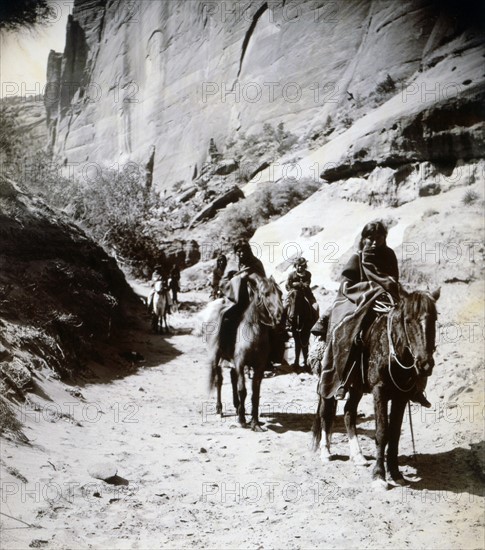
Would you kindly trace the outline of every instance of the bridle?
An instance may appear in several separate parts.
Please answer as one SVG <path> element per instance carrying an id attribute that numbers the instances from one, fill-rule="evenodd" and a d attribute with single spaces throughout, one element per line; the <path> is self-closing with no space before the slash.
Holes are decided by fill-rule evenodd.
<path id="1" fill-rule="evenodd" d="M 406 322 L 406 321 L 403 317 L 403 324 L 406 341 L 404 348 L 408 350 L 413 360 L 412 364 L 408 366 L 403 364 L 399 359 L 398 355 L 397 355 L 392 337 L 392 322 L 395 312 L 395 305 L 388 311 L 387 324 L 387 331 L 389 346 L 388 368 L 388 372 L 391 380 L 398 390 L 405 393 L 411 391 L 415 386 L 415 382 L 407 389 L 401 387 L 396 381 L 392 373 L 392 366 L 393 360 L 402 370 L 410 370 L 415 369 L 417 374 L 420 375 L 417 367 L 416 357 L 411 348 Z"/>

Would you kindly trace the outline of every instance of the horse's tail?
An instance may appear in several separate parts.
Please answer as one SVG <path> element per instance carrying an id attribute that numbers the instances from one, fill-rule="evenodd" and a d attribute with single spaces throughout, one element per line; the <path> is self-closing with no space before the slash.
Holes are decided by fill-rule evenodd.
<path id="1" fill-rule="evenodd" d="M 319 447 L 321 442 L 322 426 L 322 415 L 323 399 L 320 395 L 317 410 L 314 419 L 312 428 L 313 436 L 313 451 L 317 451 Z"/>

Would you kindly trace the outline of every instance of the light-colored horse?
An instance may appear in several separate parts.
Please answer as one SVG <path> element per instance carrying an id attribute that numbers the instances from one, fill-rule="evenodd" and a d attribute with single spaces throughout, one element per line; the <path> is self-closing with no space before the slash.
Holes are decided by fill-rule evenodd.
<path id="1" fill-rule="evenodd" d="M 152 329 L 157 333 L 163 333 L 165 327 L 165 332 L 169 333 L 169 326 L 167 321 L 167 317 L 170 312 L 171 303 L 170 290 L 164 285 L 163 281 L 160 280 L 155 282 L 154 289 L 154 293 L 152 303 Z"/>

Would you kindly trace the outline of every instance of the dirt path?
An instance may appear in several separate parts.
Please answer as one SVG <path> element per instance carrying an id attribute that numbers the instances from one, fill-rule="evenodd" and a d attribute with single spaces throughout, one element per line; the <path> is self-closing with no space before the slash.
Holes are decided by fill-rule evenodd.
<path id="1" fill-rule="evenodd" d="M 202 295 L 183 293 L 184 308 L 172 318 L 175 333 L 166 337 L 134 332 L 128 348 L 144 355 L 144 365 L 125 376 L 95 383 L 87 382 L 80 390 L 83 400 L 71 397 L 56 380 L 40 380 L 40 386 L 54 401 L 43 400 L 39 411 L 25 410 L 26 432 L 34 445 L 21 445 L 8 440 L 2 442 L 3 475 L 1 504 L 2 516 L 1 548 L 6 548 L 224 548 L 482 548 L 484 540 L 482 486 L 476 474 L 473 450 L 453 434 L 459 433 L 467 442 L 480 440 L 480 419 L 460 425 L 461 432 L 449 420 L 444 422 L 438 406 L 430 411 L 412 410 L 419 463 L 413 462 L 409 423 L 405 422 L 400 450 L 400 464 L 411 485 L 378 492 L 370 486 L 371 467 L 358 467 L 349 462 L 347 442 L 340 419 L 334 438 L 335 460 L 324 467 L 311 449 L 310 431 L 315 404 L 315 379 L 312 375 L 291 373 L 262 381 L 262 418 L 268 431 L 257 433 L 236 427 L 227 374 L 222 392 L 226 407 L 223 419 L 214 414 L 214 396 L 208 396 L 204 343 L 190 333 L 194 323 L 194 312 Z M 360 408 L 359 437 L 370 466 L 374 456 L 372 402 L 366 395 Z M 93 479 L 86 471 L 91 464 L 106 461 L 117 465 L 117 486 Z M 429 398 L 440 401 L 431 387 Z"/>

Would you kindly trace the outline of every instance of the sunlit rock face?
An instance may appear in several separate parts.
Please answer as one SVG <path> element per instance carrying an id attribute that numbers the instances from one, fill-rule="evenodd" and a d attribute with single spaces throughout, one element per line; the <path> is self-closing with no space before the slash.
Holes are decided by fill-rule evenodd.
<path id="1" fill-rule="evenodd" d="M 50 63 L 50 80 L 62 81 L 57 102 L 49 101 L 50 141 L 56 154 L 80 171 L 88 162 L 117 167 L 134 160 L 143 172 L 155 146 L 153 185 L 162 190 L 177 181 L 190 179 L 205 163 L 211 137 L 223 153 L 229 140 L 259 131 L 264 123 L 283 124 L 298 136 L 302 145 L 333 137 L 331 128 L 348 127 L 396 95 L 401 109 L 421 95 L 428 111 L 401 126 L 385 125 L 383 135 L 358 136 L 365 144 L 355 143 L 356 163 L 374 163 L 387 155 L 425 160 L 429 152 L 443 151 L 436 156 L 457 156 L 474 149 L 473 136 L 449 135 L 453 120 L 442 124 L 448 96 L 466 96 L 478 83 L 454 79 L 453 68 L 474 49 L 483 54 L 483 39 L 479 31 L 435 2 L 420 0 L 393 2 L 378 0 L 361 0 L 330 2 L 300 1 L 199 2 L 182 0 L 137 2 L 76 0 L 67 28 L 66 47 L 60 64 L 53 58 Z M 427 141 L 419 122 L 425 121 L 425 129 L 443 134 Z M 456 57 L 456 63 L 447 66 L 444 80 L 437 66 Z M 349 174 L 338 170 L 325 175 L 334 180 Z M 414 87 L 418 77 L 430 71 L 431 78 Z M 462 112 L 458 120 L 472 126 L 470 116 Z M 441 109 L 433 119 L 433 103 Z M 461 107 L 468 113 L 476 104 Z M 483 83 L 481 69 L 476 76 Z"/>

